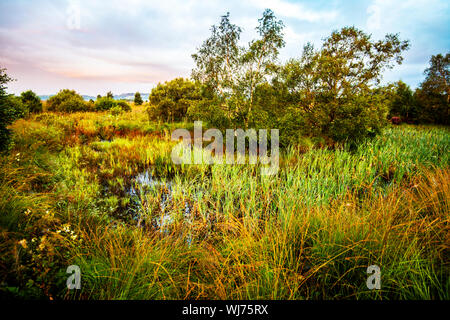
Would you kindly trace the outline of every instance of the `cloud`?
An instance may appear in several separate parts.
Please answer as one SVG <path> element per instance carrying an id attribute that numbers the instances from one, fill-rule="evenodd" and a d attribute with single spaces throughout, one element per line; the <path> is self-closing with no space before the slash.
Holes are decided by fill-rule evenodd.
<path id="1" fill-rule="evenodd" d="M 309 22 L 320 22 L 334 20 L 338 16 L 338 12 L 333 10 L 329 11 L 321 10 L 323 11 L 318 11 L 310 9 L 303 4 L 299 3 L 293 3 L 285 1 L 277 0 L 251 0 L 250 2 L 256 6 L 254 7 L 265 8 L 272 8 L 275 13 L 283 17 L 288 17 Z"/>
<path id="2" fill-rule="evenodd" d="M 385 79 L 388 81 L 395 81 L 401 78 L 406 82 L 414 87 L 418 85 L 423 79 L 423 70 L 427 67 L 430 56 L 435 54 L 448 52 L 450 47 L 450 39 L 447 35 L 448 31 L 450 13 L 448 1 L 432 0 L 406 0 L 402 1 L 380 0 L 373 0 L 367 9 L 366 29 L 376 37 L 380 37 L 386 33 L 400 33 L 401 39 L 409 39 L 411 44 L 411 49 L 404 54 L 405 59 L 403 65 L 397 67 L 393 70 L 386 72 Z"/>
<path id="3" fill-rule="evenodd" d="M 256 36 L 255 27 L 264 9 L 269 8 L 286 24 L 285 33 L 286 47 L 281 52 L 281 60 L 299 55 L 303 44 L 310 41 L 317 45 L 333 30 L 349 25 L 354 25 L 379 37 L 388 32 L 400 32 L 402 37 L 412 39 L 412 49 L 407 53 L 405 61 L 407 68 L 393 69 L 413 79 L 421 77 L 423 70 L 419 70 L 428 60 L 430 55 L 446 50 L 450 47 L 447 31 L 450 16 L 447 1 L 424 0 L 397 2 L 382 0 L 369 1 L 319 0 L 314 2 L 306 1 L 275 0 L 223 1 L 168 0 L 160 1 L 136 0 L 126 1 L 70 0 L 62 1 L 40 0 L 2 0 L 0 4 L 0 65 L 5 66 L 19 80 L 9 87 L 17 92 L 30 88 L 39 90 L 43 93 L 53 93 L 62 87 L 71 87 L 87 94 L 95 94 L 110 87 L 115 90 L 139 91 L 149 91 L 152 85 L 179 76 L 189 76 L 193 63 L 191 55 L 209 35 L 211 25 L 218 23 L 221 15 L 230 12 L 232 21 L 243 28 L 242 45 Z"/>

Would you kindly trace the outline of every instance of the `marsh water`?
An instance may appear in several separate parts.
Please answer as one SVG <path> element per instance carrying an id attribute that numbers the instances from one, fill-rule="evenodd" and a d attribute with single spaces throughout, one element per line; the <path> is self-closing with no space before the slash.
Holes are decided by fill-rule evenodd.
<path id="1" fill-rule="evenodd" d="M 131 181 L 131 185 L 126 188 L 125 192 L 130 201 L 126 209 L 126 214 L 132 217 L 133 221 L 138 227 L 151 228 L 165 234 L 169 234 L 176 221 L 180 216 L 181 210 L 179 206 L 174 210 L 174 201 L 173 197 L 174 187 L 173 181 L 164 179 L 157 178 L 152 174 L 152 170 L 148 169 L 136 175 Z M 194 219 L 192 212 L 192 203 L 196 200 L 196 196 L 192 196 L 185 200 L 181 220 L 182 218 L 183 227 L 187 243 L 190 244 L 192 240 L 190 229 Z"/>

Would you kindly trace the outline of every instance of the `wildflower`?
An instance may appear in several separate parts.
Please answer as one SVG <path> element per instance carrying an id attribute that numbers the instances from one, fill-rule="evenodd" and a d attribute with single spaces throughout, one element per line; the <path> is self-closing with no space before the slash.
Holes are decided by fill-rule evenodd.
<path id="1" fill-rule="evenodd" d="M 62 227 L 62 231 L 65 231 L 63 232 L 69 233 L 71 231 L 70 228 L 70 224 L 66 223 L 68 224 L 64 224 Z"/>
<path id="2" fill-rule="evenodd" d="M 26 239 L 22 239 L 22 240 L 18 242 L 23 248 L 27 248 L 27 243 Z"/>
<path id="3" fill-rule="evenodd" d="M 40 249 L 38 250 L 43 250 L 45 248 L 46 242 L 46 235 L 45 235 L 41 237 L 41 242 L 38 247 Z"/>

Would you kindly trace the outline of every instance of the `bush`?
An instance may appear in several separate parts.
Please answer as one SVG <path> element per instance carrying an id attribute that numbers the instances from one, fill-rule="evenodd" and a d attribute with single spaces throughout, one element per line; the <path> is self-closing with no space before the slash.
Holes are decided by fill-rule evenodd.
<path id="1" fill-rule="evenodd" d="M 28 110 L 24 106 L 22 102 L 21 98 L 17 97 L 13 95 L 6 96 L 0 97 L 0 151 L 7 150 L 11 140 L 10 136 L 12 132 L 6 127 L 16 120 L 20 118 L 26 117 L 28 114 Z"/>
<path id="2" fill-rule="evenodd" d="M 297 145 L 302 138 L 304 129 L 305 123 L 302 113 L 296 108 L 289 108 L 285 114 L 279 121 L 279 128 L 281 128 L 280 133 L 280 142 L 279 140 L 281 146 L 286 147 L 289 145 Z"/>
<path id="3" fill-rule="evenodd" d="M 142 97 L 141 96 L 139 92 L 136 92 L 135 95 L 134 101 L 135 105 L 142 105 L 143 103 Z"/>
<path id="4" fill-rule="evenodd" d="M 82 96 L 78 94 L 73 90 L 65 89 L 59 91 L 57 95 L 51 97 L 47 102 L 47 111 L 70 112 L 89 111 L 89 106 L 84 100 Z"/>
<path id="5" fill-rule="evenodd" d="M 111 115 L 115 116 L 119 115 L 125 111 L 119 106 L 117 105 L 113 107 L 112 107 L 109 111 Z"/>
<path id="6" fill-rule="evenodd" d="M 117 102 L 117 105 L 125 112 L 131 112 L 131 106 L 125 101 L 121 100 Z"/>
<path id="7" fill-rule="evenodd" d="M 117 103 L 113 98 L 109 97 L 100 97 L 95 103 L 95 110 L 100 111 L 104 111 L 109 110 L 117 106 Z"/>
<path id="8" fill-rule="evenodd" d="M 147 109 L 156 113 L 154 116 L 161 120 L 168 121 L 180 121 L 185 117 L 188 110 L 192 103 L 201 99 L 200 87 L 197 83 L 181 78 L 177 78 L 163 84 L 159 83 L 157 87 L 153 88 L 149 97 L 150 104 L 154 104 L 156 108 L 152 109 L 153 108 Z"/>
<path id="9" fill-rule="evenodd" d="M 396 117 L 400 118 L 400 121 L 408 122 L 412 122 L 417 121 L 418 115 L 417 104 L 414 98 L 413 93 L 409 86 L 402 82 L 403 81 L 399 81 L 394 84 L 394 91 L 392 95 L 389 100 L 389 113 L 390 117 Z"/>
<path id="10" fill-rule="evenodd" d="M 30 113 L 37 113 L 42 112 L 43 107 L 40 99 L 33 91 L 29 90 L 25 92 L 22 92 L 21 97 L 22 102 L 26 108 L 27 108 Z"/>
<path id="11" fill-rule="evenodd" d="M 197 101 L 193 102 L 189 108 L 187 114 L 188 118 L 194 121 L 197 120 L 202 120 L 207 122 L 209 126 L 222 130 L 233 127 L 231 121 L 221 107 L 219 101 L 211 99 L 204 99 Z"/>

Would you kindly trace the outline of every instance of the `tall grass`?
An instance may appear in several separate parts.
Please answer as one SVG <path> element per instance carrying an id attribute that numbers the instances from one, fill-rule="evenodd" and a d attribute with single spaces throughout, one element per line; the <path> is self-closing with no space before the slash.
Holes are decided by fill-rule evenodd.
<path id="1" fill-rule="evenodd" d="M 2 159 L 0 202 L 2 237 L 6 239 L 2 248 L 4 265 L 14 265 L 15 271 L 2 273 L 2 278 L 16 294 L 30 295 L 34 291 L 48 297 L 70 299 L 399 299 L 449 299 L 450 290 L 448 256 L 449 244 L 449 156 L 450 134 L 447 128 L 403 126 L 387 128 L 380 137 L 364 142 L 355 150 L 342 146 L 333 150 L 313 148 L 308 151 L 291 148 L 282 152 L 279 174 L 266 177 L 260 175 L 259 165 L 208 165 L 175 166 L 170 159 L 171 148 L 170 132 L 180 124 L 150 124 L 141 110 L 116 116 L 100 113 L 80 113 L 61 117 L 48 112 L 14 124 L 15 146 L 10 156 Z M 140 226 L 121 214 L 130 197 L 124 192 L 136 174 L 148 169 L 157 179 L 170 180 L 171 201 L 162 211 L 161 200 L 167 190 L 162 184 L 141 197 L 146 209 L 141 214 L 150 220 L 169 213 L 173 222 L 163 231 L 149 224 Z M 77 292 L 64 290 L 65 268 L 71 264 L 79 265 L 82 272 L 82 290 Z M 382 273 L 382 289 L 373 291 L 366 288 L 367 265 L 379 265 Z M 27 248 L 16 244 L 21 239 L 27 239 Z M 184 215 L 187 205 L 190 209 L 190 218 Z M 30 244 L 35 237 L 37 246 Z M 19 162 L 14 158 L 20 152 Z"/>

